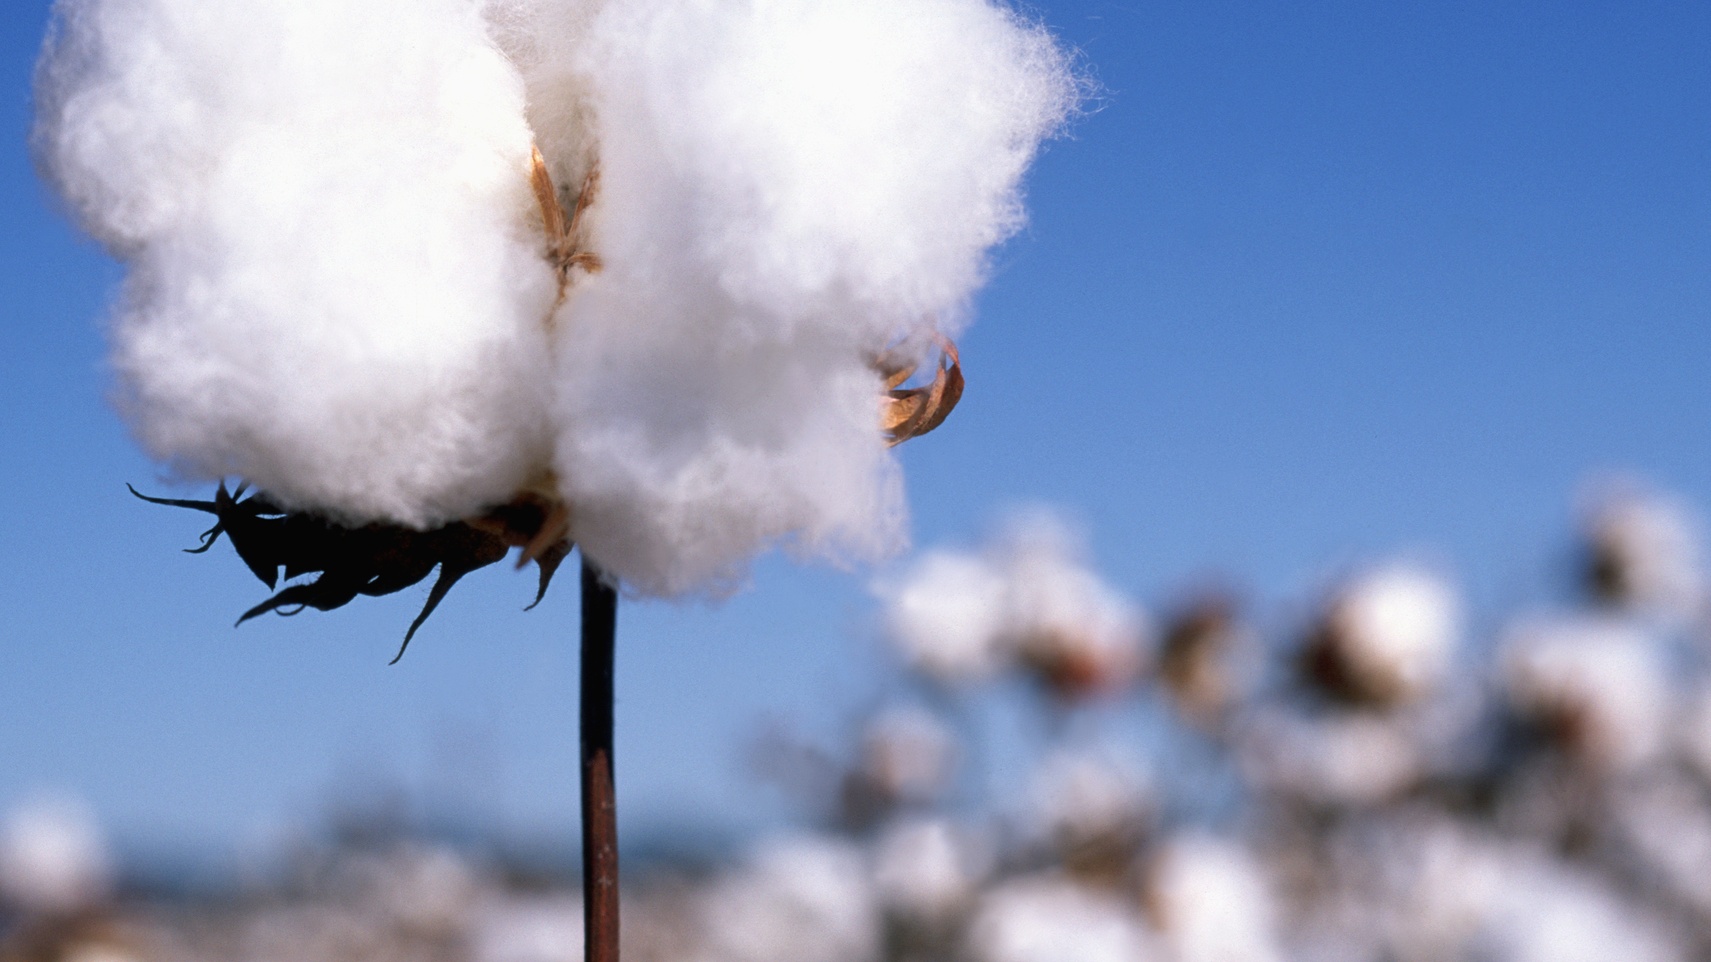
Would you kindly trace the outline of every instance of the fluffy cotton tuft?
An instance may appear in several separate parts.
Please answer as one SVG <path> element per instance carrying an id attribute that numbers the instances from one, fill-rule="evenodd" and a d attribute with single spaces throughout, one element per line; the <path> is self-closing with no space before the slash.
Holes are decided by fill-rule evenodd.
<path id="1" fill-rule="evenodd" d="M 1277 962 L 1282 958 L 1274 932 L 1274 907 L 1268 884 L 1258 864 L 1247 852 L 1230 842 L 1202 835 L 1186 835 L 1171 839 L 1153 859 L 1146 878 L 1147 900 L 1160 930 L 1178 962 Z"/>
<path id="2" fill-rule="evenodd" d="M 1417 699 L 1438 685 L 1450 666 L 1458 634 L 1459 608 L 1456 596 L 1443 579 L 1424 569 L 1405 564 L 1395 564 L 1365 573 L 1342 587 L 1325 612 L 1312 653 L 1320 680 L 1356 700 L 1390 706 Z"/>
<path id="3" fill-rule="evenodd" d="M 1633 769 L 1653 759 L 1661 749 L 1673 701 L 1663 666 L 1644 633 L 1625 623 L 1598 619 L 1521 624 L 1506 641 L 1505 676 L 1510 699 L 1521 713 L 1536 720 L 1558 739 L 1571 756 L 1599 770 L 1620 772 Z"/>
<path id="4" fill-rule="evenodd" d="M 633 0 L 608 3 L 596 18 L 582 61 L 600 145 L 601 196 L 588 215 L 604 271 L 584 284 L 560 319 L 557 463 L 578 541 L 607 567 L 644 591 L 669 593 L 730 579 L 750 553 L 787 538 L 803 552 L 837 558 L 874 558 L 900 547 L 904 514 L 899 473 L 874 427 L 881 382 L 872 362 L 891 340 L 955 321 L 981 278 L 987 249 L 1019 225 L 1018 180 L 1041 138 L 1060 124 L 1075 94 L 1062 57 L 1047 36 L 985 0 Z"/>
<path id="5" fill-rule="evenodd" d="M 519 76 L 489 40 L 478 9 L 465 0 L 265 0 L 237 5 L 180 0 L 60 0 L 38 74 L 36 148 L 42 165 L 89 232 L 126 263 L 129 272 L 112 327 L 120 402 L 147 449 L 189 477 L 242 476 L 288 503 L 350 519 L 430 525 L 506 500 L 546 467 L 548 375 L 544 324 L 556 292 L 532 212 L 527 175 L 531 142 Z"/>
<path id="6" fill-rule="evenodd" d="M 84 806 L 71 800 L 45 799 L 28 802 L 7 814 L 0 822 L 0 908 L 8 907 L 26 913 L 69 913 L 89 908 L 107 897 L 114 881 L 112 859 L 95 818 Z"/>
<path id="7" fill-rule="evenodd" d="M 991 553 L 996 564 L 1007 573 L 1010 616 L 1007 630 L 1022 660 L 1055 695 L 1070 697 L 1118 691 L 1135 679 L 1143 666 L 1150 629 L 1143 612 L 1090 567 L 1080 537 L 1065 520 L 1048 511 L 1037 511 L 1014 519 Z"/>
<path id="8" fill-rule="evenodd" d="M 698 912 L 702 927 L 697 945 L 686 958 L 703 962 L 769 962 L 786 959 L 796 962 L 833 962 L 874 958 L 878 955 L 879 904 L 869 874 L 865 853 L 848 842 L 816 836 L 771 841 L 744 870 L 726 878 L 704 896 Z"/>
<path id="9" fill-rule="evenodd" d="M 872 875 L 879 898 L 888 910 L 910 920 L 925 921 L 952 919 L 969 904 L 994 861 L 988 840 L 941 817 L 914 818 L 894 824 L 881 833 L 874 846 Z"/>
<path id="10" fill-rule="evenodd" d="M 1692 618 L 1704 602 L 1706 578 L 1698 520 L 1682 505 L 1667 496 L 1649 493 L 1636 485 L 1609 488 L 1598 495 L 1584 520 L 1589 582 L 1595 597 L 1612 604 L 1680 619 Z"/>
<path id="11" fill-rule="evenodd" d="M 262 0 L 236 7 L 185 0 L 61 0 L 39 71 L 36 146 L 44 168 L 87 228 L 130 268 L 113 335 L 122 403 L 147 448 L 189 478 L 244 477 L 289 504 L 348 520 L 433 525 L 554 485 L 571 509 L 571 535 L 602 567 L 641 594 L 714 593 L 735 583 L 752 555 L 777 543 L 832 560 L 872 559 L 900 547 L 905 514 L 899 469 L 879 433 L 877 356 L 899 342 L 919 353 L 934 331 L 954 331 L 983 275 L 989 249 L 1021 225 L 1020 177 L 1042 140 L 1061 125 L 1079 93 L 1065 56 L 1046 33 L 990 0 Z M 530 179 L 532 145 L 539 147 L 567 210 L 597 170 L 600 184 L 573 240 L 605 270 L 577 277 L 561 301 Z"/>
<path id="12" fill-rule="evenodd" d="M 1050 874 L 1009 881 L 986 894 L 970 923 L 970 958 L 982 962 L 1150 962 L 1168 957 L 1134 911 L 1120 899 Z"/>
<path id="13" fill-rule="evenodd" d="M 1006 665 L 1010 653 L 1004 643 L 1007 583 L 1003 575 L 983 558 L 944 549 L 927 553 L 900 577 L 877 586 L 885 605 L 885 622 L 889 637 L 912 667 L 935 679 L 949 684 L 970 683 L 990 678 Z"/>
<path id="14" fill-rule="evenodd" d="M 1144 612 L 1102 578 L 1087 562 L 1085 550 L 1070 524 L 1050 511 L 1036 510 L 1014 517 L 979 554 L 942 550 L 929 553 L 898 578 L 880 583 L 876 590 L 886 604 L 886 629 L 911 666 L 944 683 L 966 683 L 980 680 L 1015 662 L 1023 663 L 1054 695 L 1073 698 L 1118 690 L 1135 679 L 1146 660 L 1150 624 Z"/>

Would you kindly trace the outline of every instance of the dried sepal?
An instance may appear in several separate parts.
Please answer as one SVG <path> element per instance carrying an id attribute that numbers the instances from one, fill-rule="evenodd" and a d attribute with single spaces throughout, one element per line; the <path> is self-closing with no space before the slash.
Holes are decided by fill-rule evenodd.
<path id="1" fill-rule="evenodd" d="M 530 181 L 542 218 L 543 229 L 547 239 L 547 258 L 556 271 L 558 279 L 557 303 L 562 304 L 567 294 L 572 270 L 579 267 L 590 273 L 598 273 L 602 265 L 599 257 L 591 251 L 581 249 L 579 239 L 584 214 L 595 198 L 599 182 L 598 166 L 591 167 L 579 192 L 573 212 L 567 217 L 539 146 L 532 148 Z"/>
<path id="2" fill-rule="evenodd" d="M 932 431 L 943 423 L 960 400 L 965 384 L 956 347 L 948 338 L 935 334 L 934 339 L 940 349 L 941 355 L 932 382 L 914 389 L 900 387 L 915 374 L 914 364 L 892 364 L 882 361 L 878 365 L 887 389 L 882 401 L 881 429 L 891 447 Z"/>
<path id="3" fill-rule="evenodd" d="M 217 520 L 190 552 L 203 553 L 224 533 L 251 572 L 271 589 L 305 576 L 315 577 L 281 588 L 270 598 L 245 612 L 237 623 L 271 612 L 292 616 L 303 609 L 333 610 L 361 596 L 381 596 L 408 588 L 439 572 L 422 609 L 409 627 L 394 663 L 401 657 L 418 630 L 461 577 L 502 560 L 512 548 L 526 548 L 525 561 L 534 560 L 541 574 L 533 608 L 543 597 L 555 572 L 571 550 L 561 504 L 530 493 L 473 518 L 422 531 L 386 524 L 349 527 L 311 513 L 287 510 L 259 492 L 244 498 L 245 486 L 229 493 L 222 482 L 211 501 L 155 498 L 130 490 L 144 501 L 212 513 Z"/>
<path id="4" fill-rule="evenodd" d="M 544 233 L 548 240 L 548 257 L 556 263 L 561 260 L 562 254 L 569 246 L 569 225 L 541 151 L 537 146 L 532 148 L 531 165 L 531 184 L 542 215 Z"/>

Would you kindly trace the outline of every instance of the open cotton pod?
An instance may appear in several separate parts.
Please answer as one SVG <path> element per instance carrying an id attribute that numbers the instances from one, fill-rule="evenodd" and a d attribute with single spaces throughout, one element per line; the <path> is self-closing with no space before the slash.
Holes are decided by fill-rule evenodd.
<path id="1" fill-rule="evenodd" d="M 1005 572 L 1007 583 L 1007 617 L 1003 630 L 1020 661 L 1052 696 L 1066 702 L 1121 691 L 1136 680 L 1146 663 L 1149 626 L 1143 611 L 1093 570 L 1073 529 L 1061 518 L 1047 511 L 1037 511 L 1014 518 L 988 552 L 995 565 Z"/>
<path id="2" fill-rule="evenodd" d="M 843 780 L 840 796 L 841 821 L 850 826 L 870 826 L 901 807 L 922 806 L 937 800 L 951 785 L 958 759 L 959 747 L 951 731 L 934 715 L 921 708 L 901 707 L 883 711 L 863 724 L 857 760 Z"/>
<path id="3" fill-rule="evenodd" d="M 751 558 L 773 546 L 839 562 L 878 559 L 904 542 L 905 506 L 891 445 L 939 426 L 962 393 L 962 372 L 950 336 L 963 326 L 992 248 L 1022 225 L 1020 179 L 1042 140 L 1060 128 L 1079 94 L 1067 57 L 1044 30 L 990 0 L 782 0 L 778 2 L 627 0 L 256 0 L 237 9 L 190 0 L 60 0 L 37 74 L 36 157 L 74 214 L 127 268 L 111 328 L 120 405 L 146 449 L 185 480 L 243 479 L 276 517 L 307 515 L 332 528 L 432 531 L 458 523 L 490 528 L 533 560 L 576 542 L 606 574 L 640 595 L 717 595 L 739 583 Z M 295 601 L 324 607 L 388 583 L 420 581 L 413 564 Z M 286 578 L 335 566 L 299 541 L 273 554 Z M 494 513 L 517 504 L 542 513 L 522 529 Z"/>
<path id="4" fill-rule="evenodd" d="M 1631 772 L 1655 760 L 1662 751 L 1675 700 L 1662 662 L 1645 632 L 1623 622 L 1589 618 L 1525 623 L 1514 628 L 1504 642 L 1503 675 L 1511 707 L 1567 757 L 1594 774 L 1615 775 Z"/>
<path id="5" fill-rule="evenodd" d="M 1586 586 L 1594 599 L 1609 605 L 1680 620 L 1699 614 L 1706 597 L 1706 576 L 1699 526 L 1687 508 L 1669 498 L 1632 485 L 1607 487 L 1591 498 L 1582 523 Z"/>
<path id="6" fill-rule="evenodd" d="M 1162 938 L 1178 962 L 1281 962 L 1283 957 L 1275 929 L 1276 908 L 1267 877 L 1258 861 L 1237 843 L 1200 833 L 1183 833 L 1166 840 L 1146 861 L 1142 900 Z"/>
<path id="7" fill-rule="evenodd" d="M 1419 698 L 1435 688 L 1451 664 L 1459 630 L 1459 602 L 1445 581 L 1428 570 L 1412 565 L 1396 564 L 1372 570 L 1350 580 L 1334 592 L 1309 639 L 1301 667 L 1320 691 L 1338 700 L 1380 708 L 1392 708 Z"/>
<path id="8" fill-rule="evenodd" d="M 876 590 L 884 606 L 883 619 L 886 636 L 909 667 L 939 685 L 959 687 L 989 680 L 1011 664 L 1014 655 L 1005 638 L 1007 584 L 1004 573 L 983 556 L 960 551 L 941 549 L 928 552 L 897 575 L 881 582 Z"/>

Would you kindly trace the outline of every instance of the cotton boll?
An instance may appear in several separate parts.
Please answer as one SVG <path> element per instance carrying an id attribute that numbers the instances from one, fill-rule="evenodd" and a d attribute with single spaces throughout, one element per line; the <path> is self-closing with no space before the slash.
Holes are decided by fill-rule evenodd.
<path id="1" fill-rule="evenodd" d="M 1506 962 L 1674 962 L 1688 957 L 1678 937 L 1649 912 L 1638 911 L 1593 877 L 1542 860 L 1510 876 L 1504 889 L 1501 909 L 1483 937 L 1480 957 Z"/>
<path id="2" fill-rule="evenodd" d="M 957 746 L 952 735 L 938 719 L 924 710 L 904 708 L 888 711 L 874 718 L 863 733 L 859 774 L 865 784 L 886 798 L 904 801 L 929 801 L 948 785 L 956 764 Z"/>
<path id="3" fill-rule="evenodd" d="M 581 285 L 560 317 L 557 467 L 564 494 L 575 507 L 573 535 L 597 562 L 641 593 L 672 594 L 729 587 L 753 552 L 784 542 L 804 554 L 843 560 L 877 558 L 901 546 L 903 515 L 900 476 L 877 431 L 878 378 L 871 361 L 892 339 L 956 317 L 980 280 L 986 251 L 1020 224 L 1017 181 L 1040 140 L 1060 123 L 1076 94 L 1063 58 L 1046 35 L 983 0 L 825 0 L 817 3 L 635 0 L 602 8 L 580 60 L 599 135 L 601 189 L 587 222 L 604 271 Z"/>
<path id="4" fill-rule="evenodd" d="M 1436 959 L 1464 957 L 1499 910 L 1505 891 L 1505 882 L 1520 869 L 1512 851 L 1467 826 L 1433 815 L 1396 826 L 1389 843 L 1377 855 L 1377 868 L 1388 884 L 1376 897 L 1382 900 L 1383 927 L 1395 957 L 1409 962 L 1429 962 Z"/>
<path id="5" fill-rule="evenodd" d="M 842 781 L 839 810 L 845 825 L 866 828 L 892 813 L 898 806 L 922 805 L 933 801 L 948 787 L 957 762 L 958 746 L 950 731 L 932 714 L 920 708 L 895 708 L 880 713 L 867 722 L 862 733 L 859 757 Z"/>
<path id="6" fill-rule="evenodd" d="M 862 852 L 849 844 L 824 838 L 806 837 L 771 841 L 745 869 L 718 880 L 705 895 L 701 910 L 701 930 L 696 953 L 687 958 L 724 962 L 844 962 L 874 958 L 879 947 L 879 914 Z"/>
<path id="7" fill-rule="evenodd" d="M 1006 610 L 1006 585 L 1002 574 L 980 557 L 947 550 L 927 553 L 901 575 L 879 586 L 888 638 L 912 667 L 929 677 L 946 684 L 967 684 L 991 678 L 1004 664 L 1010 651 L 1002 644 Z"/>
<path id="8" fill-rule="evenodd" d="M 1618 622 L 1589 619 L 1556 623 L 1543 622 L 1519 627 L 1507 641 L 1504 669 L 1510 699 L 1518 711 L 1542 725 L 1569 755 L 1596 771 L 1611 773 L 1634 769 L 1654 759 L 1662 746 L 1665 722 L 1671 708 L 1671 697 L 1655 651 L 1644 633 Z"/>
<path id="9" fill-rule="evenodd" d="M 1125 759 L 1102 754 L 1061 751 L 1047 758 L 1031 781 L 1030 796 L 1034 829 L 1055 849 L 1065 866 L 1081 877 L 1104 884 L 1117 881 L 1128 871 L 1130 861 L 1153 823 L 1157 800 L 1147 779 L 1139 769 Z"/>
<path id="10" fill-rule="evenodd" d="M 938 922 L 955 916 L 971 902 L 978 886 L 991 867 L 993 852 L 986 840 L 941 818 L 920 818 L 888 826 L 875 844 L 873 876 L 879 899 L 890 912 L 914 922 Z"/>
<path id="11" fill-rule="evenodd" d="M 286 503 L 353 521 L 388 520 L 421 527 L 507 500 L 548 467 L 546 322 L 556 291 L 529 185 L 530 137 L 519 75 L 490 42 L 478 6 L 461 0 L 264 0 L 238 5 L 179 0 L 61 0 L 38 73 L 35 147 L 43 167 L 85 226 L 126 263 L 128 274 L 112 332 L 121 406 L 149 451 L 189 478 L 241 475 Z"/>
<path id="12" fill-rule="evenodd" d="M 1584 525 L 1587 556 L 1587 580 L 1594 596 L 1609 603 L 1680 617 L 1692 616 L 1704 598 L 1705 574 L 1698 525 L 1685 508 L 1669 499 L 1630 487 L 1606 492 L 1588 512 Z"/>
<path id="13" fill-rule="evenodd" d="M 103 837 L 92 816 L 82 804 L 60 799 L 44 799 L 24 804 L 8 814 L 0 825 L 0 903 L 27 913 L 68 913 L 95 905 L 108 895 L 113 879 L 113 865 Z"/>
<path id="14" fill-rule="evenodd" d="M 1140 962 L 1167 958 L 1136 914 L 1115 897 L 1051 876 L 1016 879 L 990 891 L 983 899 L 969 930 L 970 957 L 980 962 Z"/>
<path id="15" fill-rule="evenodd" d="M 1369 572 L 1345 585 L 1332 599 L 1308 648 L 1307 668 L 1314 679 L 1334 696 L 1387 708 L 1416 699 L 1438 684 L 1449 665 L 1456 640 L 1459 609 L 1456 597 L 1440 577 L 1413 566 L 1397 565 Z"/>
<path id="16" fill-rule="evenodd" d="M 1045 511 L 1015 519 L 991 552 L 994 565 L 1005 572 L 1008 588 L 1008 636 L 1022 659 L 1052 692 L 1066 699 L 1119 690 L 1137 677 L 1144 662 L 1143 644 L 1148 632 L 1143 613 L 1086 565 L 1080 546 L 1065 522 Z"/>
<path id="17" fill-rule="evenodd" d="M 1150 863 L 1147 881 L 1147 903 L 1176 962 L 1273 962 L 1281 958 L 1273 929 L 1273 906 L 1267 883 L 1254 861 L 1240 847 L 1214 838 L 1190 835 L 1172 839 Z"/>

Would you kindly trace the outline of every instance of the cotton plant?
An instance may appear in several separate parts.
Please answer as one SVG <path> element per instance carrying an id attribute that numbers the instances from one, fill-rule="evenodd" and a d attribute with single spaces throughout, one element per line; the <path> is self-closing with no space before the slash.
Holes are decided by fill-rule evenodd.
<path id="1" fill-rule="evenodd" d="M 267 0 L 232 6 L 181 0 L 59 0 L 37 69 L 34 154 L 71 215 L 126 268 L 109 324 L 116 402 L 144 449 L 181 480 L 222 481 L 212 500 L 162 499 L 216 516 L 202 548 L 225 536 L 275 595 L 247 613 L 333 607 L 436 577 L 423 618 L 461 576 L 518 550 L 540 566 L 540 592 L 575 545 L 583 558 L 585 746 L 609 768 L 609 717 L 589 717 L 589 700 L 608 703 L 616 584 L 641 597 L 721 596 L 741 584 L 748 561 L 773 547 L 839 563 L 874 561 L 901 548 L 907 526 L 901 474 L 890 445 L 938 427 L 962 394 L 955 345 L 994 248 L 1023 224 L 1021 178 L 1043 140 L 1060 131 L 1081 93 L 1069 56 L 1042 27 L 994 0 Z"/>

